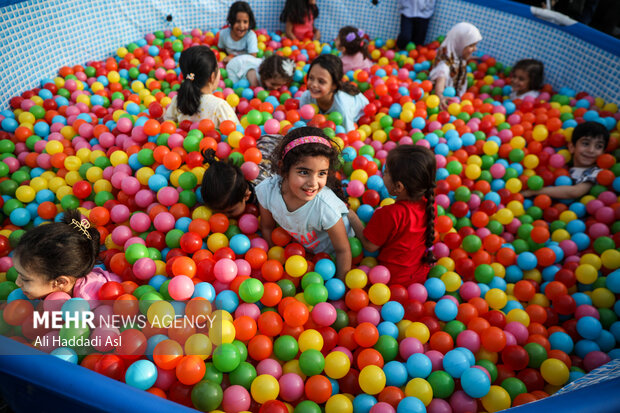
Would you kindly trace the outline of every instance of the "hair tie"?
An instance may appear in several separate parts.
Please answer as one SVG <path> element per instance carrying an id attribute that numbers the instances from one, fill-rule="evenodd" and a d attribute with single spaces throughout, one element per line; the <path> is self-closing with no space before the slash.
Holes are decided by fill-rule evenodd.
<path id="1" fill-rule="evenodd" d="M 194 73 L 189 73 L 185 78 L 188 80 L 193 81 L 195 77 Z"/>
<path id="2" fill-rule="evenodd" d="M 295 65 L 292 59 L 284 59 L 282 62 L 281 67 L 282 65 L 282 70 L 290 77 L 292 77 L 294 72 Z"/>
<path id="3" fill-rule="evenodd" d="M 322 144 L 332 149 L 330 142 L 326 139 L 322 137 L 318 136 L 304 136 L 306 137 L 301 137 L 293 140 L 286 145 L 284 151 L 282 158 L 284 158 L 288 152 L 292 149 L 296 147 L 304 144 L 315 143 Z"/>
<path id="4" fill-rule="evenodd" d="M 92 238 L 88 230 L 90 227 L 90 223 L 87 219 L 83 219 L 80 221 L 75 220 L 77 219 L 72 219 L 71 224 L 73 226 L 80 231 L 90 240 L 92 240 Z"/>
<path id="5" fill-rule="evenodd" d="M 357 33 L 358 37 L 362 38 L 360 37 L 364 37 L 365 33 L 363 30 L 357 30 L 359 31 Z"/>
<path id="6" fill-rule="evenodd" d="M 347 42 L 351 42 L 355 40 L 356 36 L 356 33 L 354 32 L 350 32 L 345 38 L 345 39 Z"/>

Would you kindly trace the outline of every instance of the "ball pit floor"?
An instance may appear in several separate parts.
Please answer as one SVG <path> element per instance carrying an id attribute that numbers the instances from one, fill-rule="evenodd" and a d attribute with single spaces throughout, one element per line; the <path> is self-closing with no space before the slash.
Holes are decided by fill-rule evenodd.
<path id="1" fill-rule="evenodd" d="M 3 225 L 0 234 L 0 333 L 30 346 L 41 335 L 28 327 L 36 307 L 18 288 L 10 254 L 25 229 L 54 220 L 62 210 L 77 208 L 98 228 L 104 248 L 101 257 L 107 270 L 119 275 L 123 282 L 107 282 L 99 292 L 98 312 L 147 316 L 148 325 L 102 330 L 62 328 L 44 334 L 66 338 L 113 337 L 125 343 L 86 349 L 36 345 L 42 350 L 148 392 L 203 411 L 244 412 L 434 412 L 497 411 L 544 398 L 593 369 L 619 356 L 620 224 L 618 144 L 620 115 L 616 104 L 565 87 L 557 91 L 547 84 L 537 100 L 509 101 L 508 68 L 487 54 L 471 66 L 469 91 L 442 112 L 427 75 L 439 41 L 396 53 L 393 40 L 371 40 L 372 70 L 347 74 L 370 100 L 355 130 L 344 133 L 340 114 L 322 115 L 292 99 L 303 90 L 304 69 L 316 55 L 331 52 L 332 44 L 292 42 L 274 33 L 257 30 L 261 55 L 276 51 L 298 62 L 292 86 L 279 91 L 252 90 L 243 83 L 232 85 L 223 72 L 220 95 L 235 108 L 243 127 L 225 121 L 217 131 L 211 121 L 172 123 L 159 120 L 179 84 L 178 55 L 192 44 L 216 44 L 215 34 L 196 29 L 187 34 L 177 30 L 156 32 L 117 50 L 113 58 L 60 69 L 57 76 L 11 100 L 11 109 L 0 112 L 0 185 Z M 326 255 L 311 256 L 284 231 L 274 231 L 272 249 L 258 235 L 258 209 L 251 204 L 237 221 L 202 206 L 198 188 L 205 170 L 199 150 L 209 148 L 238 165 L 251 179 L 261 158 L 255 147 L 262 133 L 286 133 L 293 125 L 319 126 L 343 146 L 341 179 L 348 184 L 349 204 L 367 222 L 376 207 L 390 202 L 379 172 L 389 150 L 399 144 L 422 144 L 434 150 L 438 161 L 436 240 L 434 250 L 438 260 L 425 284 L 389 285 L 390 273 L 354 239 L 350 240 L 355 264 L 343 282 L 335 278 L 335 264 Z M 571 202 L 557 202 L 546 196 L 525 200 L 519 191 L 569 183 L 567 144 L 573 127 L 584 120 L 600 121 L 612 131 L 607 152 L 596 161 L 602 170 L 589 194 Z M 74 298 L 57 294 L 44 300 L 42 308 L 79 308 Z M 187 325 L 187 316 L 212 315 L 214 326 Z M 155 320 L 184 314 L 181 325 L 156 325 Z"/>

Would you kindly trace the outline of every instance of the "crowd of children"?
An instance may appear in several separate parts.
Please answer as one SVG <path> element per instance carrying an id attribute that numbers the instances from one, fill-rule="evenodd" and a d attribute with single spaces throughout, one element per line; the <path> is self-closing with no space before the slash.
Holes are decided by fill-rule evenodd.
<path id="1" fill-rule="evenodd" d="M 317 127 L 291 128 L 286 135 L 263 135 L 256 144 L 263 157 L 258 178 L 248 182 L 239 166 L 217 158 L 212 148 L 203 152 L 206 169 L 201 186 L 202 201 L 213 211 L 236 219 L 245 212 L 248 202 L 259 206 L 261 236 L 272 246 L 272 232 L 279 225 L 310 253 L 329 253 L 335 258 L 338 276 L 343 277 L 352 267 L 352 257 L 349 237 L 355 235 L 369 253 L 380 250 L 377 260 L 391 271 L 393 283 L 405 285 L 425 280 L 433 262 L 436 160 L 433 151 L 417 145 L 400 145 L 389 152 L 382 175 L 385 186 L 395 202 L 377 209 L 365 226 L 355 212 L 350 210 L 337 172 L 342 166 L 338 145 Z M 230 80 L 235 84 L 245 79 L 250 87 L 277 90 L 292 83 L 296 67 L 292 59 L 275 54 L 263 59 L 259 58 L 254 13 L 247 2 L 237 1 L 231 5 L 227 18 L 228 26 L 220 31 L 217 45 L 222 59 L 219 63 L 212 49 L 206 46 L 192 46 L 181 53 L 179 63 L 183 81 L 164 114 L 163 119 L 178 122 L 210 119 L 216 127 L 227 120 L 241 126 L 234 109 L 224 100 L 213 95 L 220 83 L 220 64 L 225 65 Z M 118 277 L 95 266 L 99 248 L 99 233 L 76 211 L 66 211 L 61 221 L 29 230 L 14 250 L 14 264 L 19 274 L 17 284 L 28 298 L 37 299 L 54 292 L 63 292 L 84 298 L 95 298 L 99 286 Z M 368 36 L 358 28 L 346 25 L 339 32 L 334 45 L 342 55 L 321 54 L 310 63 L 305 80 L 305 89 L 298 96 L 300 106 L 311 104 L 322 114 L 340 112 L 345 132 L 354 130 L 369 101 L 354 84 L 345 80 L 345 74 L 358 70 L 370 70 L 373 62 L 368 52 Z M 441 44 L 429 77 L 434 83 L 441 109 L 446 109 L 452 97 L 462 96 L 468 90 L 468 64 L 483 36 L 473 24 L 462 22 L 452 27 Z M 521 193 L 526 197 L 544 194 L 557 198 L 575 198 L 586 194 L 595 182 L 599 169 L 595 163 L 609 142 L 609 131 L 598 122 L 585 122 L 575 128 L 567 148 L 572 155 L 571 177 L 575 185 L 550 187 L 536 191 L 526 190 Z M 301 40 L 320 39 L 320 31 L 313 25 L 319 14 L 315 0 L 287 0 L 281 16 L 287 38 Z M 410 42 L 423 43 L 436 0 L 402 1 L 398 2 L 402 20 L 397 46 L 405 50 Z M 538 97 L 544 78 L 543 62 L 527 58 L 515 64 L 510 75 L 511 99 L 532 99 Z"/>

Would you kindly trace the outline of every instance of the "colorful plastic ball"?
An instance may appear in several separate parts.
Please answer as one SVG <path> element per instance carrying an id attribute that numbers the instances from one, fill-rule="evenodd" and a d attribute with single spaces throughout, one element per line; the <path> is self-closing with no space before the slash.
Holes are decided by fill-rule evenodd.
<path id="1" fill-rule="evenodd" d="M 301 353 L 299 357 L 299 366 L 302 372 L 308 376 L 316 375 L 321 373 L 323 371 L 325 363 L 325 359 L 321 352 L 313 349 L 309 349 Z"/>
<path id="2" fill-rule="evenodd" d="M 260 375 L 252 382 L 251 389 L 251 394 L 254 400 L 258 403 L 262 404 L 270 400 L 275 400 L 278 396 L 280 391 L 280 387 L 278 382 L 275 377 L 268 375 Z"/>
<path id="3" fill-rule="evenodd" d="M 221 406 L 224 411 L 228 412 L 232 412 L 236 413 L 249 410 L 252 400 L 250 395 L 248 391 L 242 386 L 237 385 L 233 385 L 224 390 L 222 403 Z"/>
<path id="4" fill-rule="evenodd" d="M 238 349 L 234 344 L 228 343 L 223 343 L 217 347 L 213 353 L 213 363 L 217 369 L 223 372 L 230 372 L 236 369 L 239 365 L 241 361 L 241 357 L 240 353 Z"/>
<path id="5" fill-rule="evenodd" d="M 420 353 L 415 353 L 408 357 L 406 365 L 409 375 L 413 378 L 427 378 L 430 374 L 432 370 L 432 365 L 431 361 L 427 355 Z"/>
<path id="6" fill-rule="evenodd" d="M 293 255 L 286 260 L 285 265 L 285 269 L 287 273 L 293 277 L 301 277 L 306 273 L 308 265 L 304 257 L 297 255 Z"/>
<path id="7" fill-rule="evenodd" d="M 507 391 L 503 388 L 497 385 L 493 385 L 487 394 L 481 398 L 482 404 L 488 412 L 495 412 L 507 409 L 511 406 L 511 401 L 510 396 Z"/>
<path id="8" fill-rule="evenodd" d="M 458 308 L 456 304 L 452 300 L 448 299 L 439 300 L 435 306 L 435 314 L 440 320 L 445 322 L 453 320 L 456 318 L 458 312 Z"/>
<path id="9" fill-rule="evenodd" d="M 426 413 L 427 411 L 426 407 L 422 401 L 419 398 L 410 396 L 411 397 L 406 397 L 399 402 L 396 412 L 399 413 Z"/>
<path id="10" fill-rule="evenodd" d="M 242 300 L 247 303 L 254 303 L 260 300 L 264 293 L 264 288 L 263 284 L 258 280 L 254 278 L 249 278 L 241 283 L 238 294 L 241 299 Z"/>
<path id="11" fill-rule="evenodd" d="M 236 263 L 232 260 L 228 258 L 222 258 L 216 262 L 213 268 L 213 273 L 218 281 L 225 283 L 229 283 L 237 276 L 238 270 Z"/>
<path id="12" fill-rule="evenodd" d="M 191 278 L 185 275 L 180 275 L 173 278 L 168 285 L 168 292 L 173 299 L 178 301 L 185 300 L 191 298 L 194 292 L 194 284 Z"/>
<path id="13" fill-rule="evenodd" d="M 125 374 L 125 382 L 131 386 L 142 390 L 146 390 L 152 387 L 155 383 L 157 379 L 157 369 L 154 363 L 148 360 L 138 360 L 131 364 L 128 368 Z"/>
<path id="14" fill-rule="evenodd" d="M 381 368 L 377 366 L 373 365 L 368 365 L 361 370 L 358 379 L 360 387 L 365 393 L 373 395 L 380 393 L 385 387 L 386 383 L 386 378 L 385 374 Z"/>
<path id="15" fill-rule="evenodd" d="M 349 357 L 342 352 L 338 351 L 333 351 L 328 354 L 325 358 L 325 374 L 329 377 L 333 379 L 339 379 L 345 376 L 349 371 L 351 363 Z"/>
<path id="16" fill-rule="evenodd" d="M 480 398 L 486 396 L 490 390 L 491 384 L 489 376 L 483 371 L 477 368 L 467 368 L 461 376 L 461 384 L 466 394 L 473 398 Z"/>
<path id="17" fill-rule="evenodd" d="M 458 349 L 454 349 L 445 354 L 443 361 L 443 367 L 445 371 L 449 373 L 452 377 L 456 378 L 460 378 L 464 371 L 470 367 L 469 360 L 463 352 Z"/>
<path id="18" fill-rule="evenodd" d="M 220 407 L 223 400 L 223 394 L 221 386 L 217 383 L 211 380 L 203 380 L 196 384 L 191 390 L 191 401 L 196 409 L 203 411 L 211 411 Z"/>
<path id="19" fill-rule="evenodd" d="M 602 330 L 602 326 L 599 320 L 593 317 L 589 316 L 585 316 L 580 318 L 577 322 L 576 329 L 577 327 L 577 331 L 583 338 L 591 340 L 596 340 L 600 335 Z"/>
<path id="20" fill-rule="evenodd" d="M 543 361 L 540 367 L 540 370 L 543 377 L 547 382 L 553 385 L 559 386 L 564 384 L 568 381 L 569 377 L 569 370 L 567 366 L 561 360 L 550 358 L 544 361 Z"/>

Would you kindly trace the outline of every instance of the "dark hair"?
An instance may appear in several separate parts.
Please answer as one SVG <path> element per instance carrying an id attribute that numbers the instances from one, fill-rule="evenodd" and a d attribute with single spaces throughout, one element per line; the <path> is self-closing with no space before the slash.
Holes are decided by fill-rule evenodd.
<path id="1" fill-rule="evenodd" d="M 19 260 L 21 266 L 25 269 L 44 276 L 47 281 L 51 281 L 63 275 L 79 278 L 84 277 L 92 271 L 98 257 L 100 246 L 100 233 L 95 227 L 91 226 L 82 230 L 77 223 L 82 223 L 81 213 L 77 210 L 67 210 L 64 214 L 61 221 L 41 225 L 27 231 L 21 238 L 14 251 L 14 257 Z"/>
<path id="2" fill-rule="evenodd" d="M 400 145 L 389 151 L 386 162 L 386 167 L 393 183 L 401 182 L 410 198 L 414 200 L 420 200 L 426 197 L 426 213 L 427 221 L 426 225 L 425 242 L 427 249 L 423 257 L 423 263 L 432 264 L 437 261 L 431 249 L 434 241 L 434 231 L 435 209 L 434 204 L 436 181 L 436 159 L 434 153 L 430 150 L 422 146 L 416 145 Z"/>
<path id="3" fill-rule="evenodd" d="M 533 59 L 524 59 L 517 62 L 511 70 L 511 75 L 517 70 L 522 70 L 528 74 L 529 80 L 529 90 L 539 90 L 543 87 L 544 73 L 544 66 L 543 62 Z"/>
<path id="4" fill-rule="evenodd" d="M 306 17 L 311 13 L 314 19 L 318 18 L 319 12 L 318 8 L 316 4 L 309 4 L 307 0 L 286 0 L 284 8 L 280 16 L 280 20 L 283 24 L 289 21 L 294 24 L 303 24 Z"/>
<path id="5" fill-rule="evenodd" d="M 338 39 L 340 44 L 344 49 L 343 54 L 348 55 L 354 55 L 360 52 L 368 59 L 371 58 L 367 48 L 367 42 L 364 36 L 363 32 L 352 26 L 346 26 L 341 28 L 338 35 Z M 346 40 L 348 36 L 350 40 Z"/>
<path id="6" fill-rule="evenodd" d="M 290 64 L 295 64 L 292 60 L 276 54 L 275 54 L 263 60 L 258 69 L 258 73 L 262 84 L 265 79 L 271 79 L 278 78 L 285 79 L 289 85 L 293 80 L 293 76 L 288 74 L 283 67 L 284 62 L 291 62 Z"/>
<path id="7" fill-rule="evenodd" d="M 330 188 L 338 197 L 346 203 L 347 199 L 344 193 L 341 182 L 336 176 L 336 171 L 341 168 L 341 163 L 338 150 L 335 142 L 324 133 L 321 129 L 314 127 L 300 127 L 289 131 L 274 150 L 271 157 L 271 164 L 272 172 L 279 175 L 284 179 L 288 174 L 291 168 L 300 162 L 304 157 L 314 157 L 321 156 L 326 157 L 329 161 L 329 171 L 326 186 Z M 331 145 L 330 147 L 320 143 L 306 143 L 292 148 L 284 156 L 284 151 L 287 144 L 296 139 L 304 136 L 319 136 L 329 141 Z"/>
<path id="8" fill-rule="evenodd" d="M 244 200 L 246 193 L 248 189 L 252 190 L 250 183 L 245 178 L 240 168 L 234 164 L 223 161 L 217 160 L 213 149 L 207 149 L 201 153 L 205 161 L 209 166 L 203 176 L 201 187 L 201 193 L 204 203 L 210 208 L 216 210 L 224 210 Z"/>
<path id="9" fill-rule="evenodd" d="M 227 16 L 227 20 L 228 24 L 232 27 L 235 23 L 237 19 L 237 13 L 242 12 L 248 14 L 249 20 L 249 29 L 253 31 L 256 27 L 256 24 L 253 12 L 250 6 L 247 2 L 243 1 L 236 1 L 230 6 L 229 11 Z"/>
<path id="10" fill-rule="evenodd" d="M 310 66 L 308 73 L 310 73 L 313 67 L 317 65 L 328 71 L 332 79 L 332 81 L 336 86 L 336 91 L 341 90 L 351 95 L 356 95 L 361 93 L 355 84 L 343 80 L 343 68 L 341 59 L 335 55 L 327 54 L 322 54 L 315 59 Z"/>
<path id="11" fill-rule="evenodd" d="M 182 113 L 190 116 L 195 114 L 198 110 L 200 105 L 202 94 L 201 89 L 210 82 L 215 71 L 218 70 L 217 61 L 213 52 L 209 47 L 200 45 L 188 48 L 182 52 L 179 61 L 179 65 L 184 77 L 184 79 L 179 88 L 177 98 L 177 104 L 178 110 Z"/>
<path id="12" fill-rule="evenodd" d="M 604 140 L 605 148 L 607 147 L 609 141 L 610 135 L 608 130 L 605 126 L 598 122 L 592 121 L 588 121 L 580 124 L 575 127 L 572 134 L 571 141 L 574 146 L 578 140 L 584 137 L 598 138 L 602 138 Z"/>

